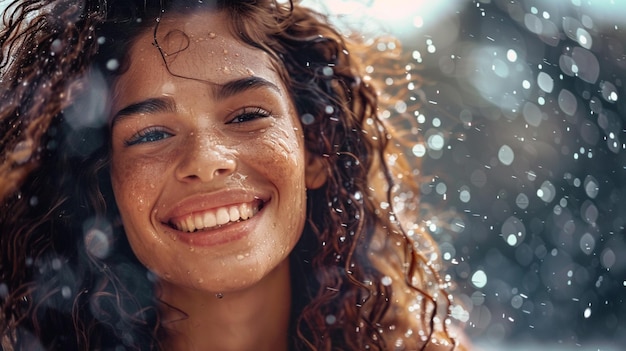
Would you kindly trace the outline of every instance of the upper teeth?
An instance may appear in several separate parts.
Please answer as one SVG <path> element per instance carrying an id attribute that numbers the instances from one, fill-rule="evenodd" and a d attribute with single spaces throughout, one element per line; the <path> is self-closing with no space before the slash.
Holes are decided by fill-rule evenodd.
<path id="1" fill-rule="evenodd" d="M 247 203 L 214 209 L 206 211 L 194 213 L 172 220 L 172 223 L 178 230 L 186 232 L 191 232 L 223 225 L 231 222 L 235 222 L 248 219 L 256 214 L 259 209 L 259 204 L 255 202 L 253 203 Z"/>

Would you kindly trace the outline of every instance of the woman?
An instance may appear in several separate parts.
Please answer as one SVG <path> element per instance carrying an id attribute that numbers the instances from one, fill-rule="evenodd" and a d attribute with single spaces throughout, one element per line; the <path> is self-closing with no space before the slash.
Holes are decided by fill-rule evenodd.
<path id="1" fill-rule="evenodd" d="M 8 349 L 321 350 L 454 350 L 454 341 L 447 331 L 447 297 L 430 257 L 430 239 L 422 233 L 408 237 L 389 204 L 396 189 L 384 154 L 391 151 L 385 126 L 377 116 L 377 93 L 363 76 L 352 47 L 320 15 L 298 5 L 264 1 L 139 1 L 17 1 L 7 6 L 2 33 L 2 195 L 1 281 L 3 348 Z"/>

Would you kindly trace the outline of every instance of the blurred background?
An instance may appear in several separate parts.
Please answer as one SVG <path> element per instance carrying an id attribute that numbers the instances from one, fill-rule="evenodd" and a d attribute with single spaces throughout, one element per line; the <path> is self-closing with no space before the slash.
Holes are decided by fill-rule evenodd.
<path id="1" fill-rule="evenodd" d="M 416 65 L 427 82 L 420 87 L 408 81 L 409 94 L 422 105 L 412 113 L 420 137 L 409 151 L 421 164 L 423 222 L 439 243 L 449 277 L 457 284 L 455 292 L 469 314 L 469 319 L 461 313 L 458 318 L 466 321 L 467 332 L 476 344 L 486 350 L 626 350 L 626 93 L 623 80 L 626 76 L 626 0 L 564 0 L 552 1 L 510 0 L 402 0 L 339 0 L 313 1 L 305 3 L 329 14 L 342 25 L 363 31 L 366 36 L 391 33 L 400 39 L 409 65 Z M 395 49 L 383 45 L 380 50 Z"/>

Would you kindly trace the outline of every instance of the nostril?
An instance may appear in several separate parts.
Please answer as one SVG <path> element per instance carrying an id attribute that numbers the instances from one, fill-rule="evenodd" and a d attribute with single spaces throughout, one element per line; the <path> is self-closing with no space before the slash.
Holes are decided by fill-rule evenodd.
<path id="1" fill-rule="evenodd" d="M 230 172 L 228 169 L 223 168 L 221 169 L 216 169 L 214 172 L 213 176 L 216 177 L 224 175 Z"/>

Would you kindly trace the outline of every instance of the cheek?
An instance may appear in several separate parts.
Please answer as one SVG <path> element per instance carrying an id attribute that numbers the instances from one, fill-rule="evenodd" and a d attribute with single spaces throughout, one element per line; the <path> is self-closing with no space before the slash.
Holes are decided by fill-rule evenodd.
<path id="1" fill-rule="evenodd" d="M 112 161 L 111 180 L 116 201 L 124 218 L 124 214 L 147 211 L 152 206 L 154 195 L 159 185 L 157 182 L 163 177 L 155 176 L 157 174 L 163 174 L 163 170 L 158 163 L 142 162 L 138 160 L 126 158 L 122 156 L 118 156 L 114 153 Z"/>
<path id="2" fill-rule="evenodd" d="M 263 158 L 267 165 L 271 165 L 271 167 L 265 167 L 269 173 L 269 177 L 276 178 L 279 183 L 278 185 L 287 183 L 289 181 L 295 185 L 302 183 L 304 176 L 304 157 L 303 140 L 293 129 L 289 130 L 288 127 L 277 129 L 267 133 L 263 139 Z"/>

